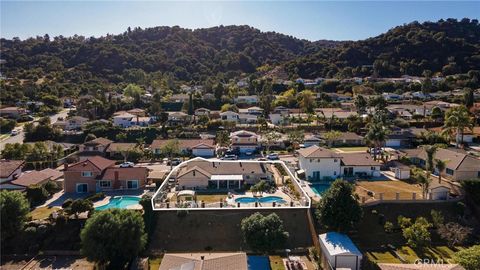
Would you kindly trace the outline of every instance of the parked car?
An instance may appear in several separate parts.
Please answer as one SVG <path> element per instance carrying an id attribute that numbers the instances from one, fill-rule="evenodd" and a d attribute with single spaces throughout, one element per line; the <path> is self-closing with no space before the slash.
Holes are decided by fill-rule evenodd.
<path id="1" fill-rule="evenodd" d="M 172 160 L 168 160 L 167 163 L 167 165 L 171 165 L 175 166 L 180 164 L 181 162 L 180 158 L 173 158 Z"/>
<path id="2" fill-rule="evenodd" d="M 269 160 L 277 160 L 279 159 L 279 155 L 276 153 L 270 153 L 272 154 L 268 154 L 267 157 Z"/>
<path id="3" fill-rule="evenodd" d="M 125 162 L 119 165 L 121 168 L 126 168 L 133 167 L 135 164 L 132 162 L 127 162 L 129 161 Z"/>
<path id="4" fill-rule="evenodd" d="M 239 158 L 235 155 L 226 155 L 220 159 L 224 160 L 236 160 Z"/>
<path id="5" fill-rule="evenodd" d="M 19 131 L 17 130 L 13 130 L 10 132 L 11 136 L 14 136 L 19 134 Z"/>

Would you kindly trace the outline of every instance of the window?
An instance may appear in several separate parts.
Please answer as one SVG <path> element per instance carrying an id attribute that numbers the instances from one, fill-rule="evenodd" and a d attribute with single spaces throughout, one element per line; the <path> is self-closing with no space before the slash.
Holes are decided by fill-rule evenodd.
<path id="1" fill-rule="evenodd" d="M 377 169 L 375 167 L 371 167 L 371 170 L 374 171 Z"/>
<path id="2" fill-rule="evenodd" d="M 138 180 L 128 180 L 127 183 L 127 189 L 138 189 Z"/>
<path id="3" fill-rule="evenodd" d="M 338 172 L 334 171 L 334 175 L 337 175 L 337 173 Z"/>
<path id="4" fill-rule="evenodd" d="M 477 177 L 480 178 L 480 171 L 478 172 L 477 173 Z"/>
<path id="5" fill-rule="evenodd" d="M 82 177 L 92 177 L 93 175 L 94 174 L 90 171 L 83 171 L 82 173 Z"/>
<path id="6" fill-rule="evenodd" d="M 102 188 L 110 188 L 111 186 L 111 181 L 101 180 L 103 181 L 99 181 L 99 186 Z"/>
<path id="7" fill-rule="evenodd" d="M 84 183 L 80 183 L 76 184 L 76 192 L 79 193 L 84 193 L 88 192 L 88 184 Z"/>
<path id="8" fill-rule="evenodd" d="M 338 162 L 338 160 L 336 159 L 334 159 L 334 162 Z"/>
<path id="9" fill-rule="evenodd" d="M 450 175 L 453 175 L 454 173 L 454 171 L 452 169 L 446 168 L 446 173 Z"/>

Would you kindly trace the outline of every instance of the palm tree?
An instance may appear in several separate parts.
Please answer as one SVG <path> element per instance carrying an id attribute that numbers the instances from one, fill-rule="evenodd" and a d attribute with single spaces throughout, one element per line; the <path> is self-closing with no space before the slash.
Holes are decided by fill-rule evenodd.
<path id="1" fill-rule="evenodd" d="M 427 170 L 427 173 L 423 172 L 424 171 L 420 169 L 416 169 L 412 171 L 412 175 L 415 182 L 421 186 L 422 190 L 422 195 L 424 199 L 426 199 L 431 180 L 430 179 L 430 174 Z"/>
<path id="2" fill-rule="evenodd" d="M 453 137 L 455 134 L 456 147 L 459 147 L 458 135 L 460 135 L 460 144 L 463 144 L 463 140 L 465 129 L 473 130 L 473 122 L 471 117 L 470 117 L 468 109 L 462 105 L 463 106 L 454 107 L 448 110 L 445 115 L 445 120 L 443 128 L 444 128 L 443 133 L 446 133 Z"/>
<path id="3" fill-rule="evenodd" d="M 426 169 L 428 172 L 432 172 L 434 168 L 434 156 L 437 150 L 437 147 L 433 145 L 426 145 L 425 144 L 424 149 L 427 155 L 426 165 Z"/>
<path id="4" fill-rule="evenodd" d="M 446 169 L 446 166 L 447 160 L 445 160 L 435 159 L 435 165 L 438 171 L 439 184 L 440 182 L 441 184 L 441 177 L 442 172 Z"/>
<path id="5" fill-rule="evenodd" d="M 377 149 L 378 149 L 382 146 L 386 139 L 387 133 L 387 131 L 384 125 L 380 122 L 371 122 L 368 126 L 369 129 L 365 137 L 367 141 L 373 145 L 374 147 L 374 160 L 377 160 Z"/>

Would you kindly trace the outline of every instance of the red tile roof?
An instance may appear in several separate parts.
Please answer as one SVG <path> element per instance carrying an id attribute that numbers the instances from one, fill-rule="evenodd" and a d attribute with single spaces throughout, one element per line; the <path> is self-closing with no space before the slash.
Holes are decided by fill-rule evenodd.
<path id="1" fill-rule="evenodd" d="M 20 177 L 10 182 L 13 184 L 26 187 L 31 185 L 40 184 L 45 182 L 49 180 L 55 180 L 59 178 L 63 175 L 62 173 L 56 170 L 52 169 L 45 169 L 41 171 L 33 171 L 22 174 Z"/>
<path id="2" fill-rule="evenodd" d="M 84 165 L 82 164 L 90 163 L 97 168 L 102 171 L 107 168 L 113 166 L 115 163 L 115 161 L 104 158 L 100 156 L 94 156 L 82 161 L 78 162 L 71 165 L 66 169 L 69 170 L 73 170 L 80 166 Z"/>
<path id="3" fill-rule="evenodd" d="M 0 178 L 7 178 L 13 174 L 18 168 L 23 166 L 24 165 L 24 161 L 18 160 L 0 160 Z"/>

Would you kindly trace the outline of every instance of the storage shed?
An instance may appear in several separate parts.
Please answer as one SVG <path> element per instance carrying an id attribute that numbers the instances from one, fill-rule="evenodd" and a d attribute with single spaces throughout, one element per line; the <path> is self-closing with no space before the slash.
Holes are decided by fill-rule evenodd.
<path id="1" fill-rule="evenodd" d="M 319 235 L 320 245 L 321 245 L 322 255 L 329 264 L 331 269 L 338 269 L 343 268 L 355 270 L 360 270 L 360 267 L 362 258 L 362 254 L 348 236 L 335 232 L 330 232 L 323 234 Z"/>

